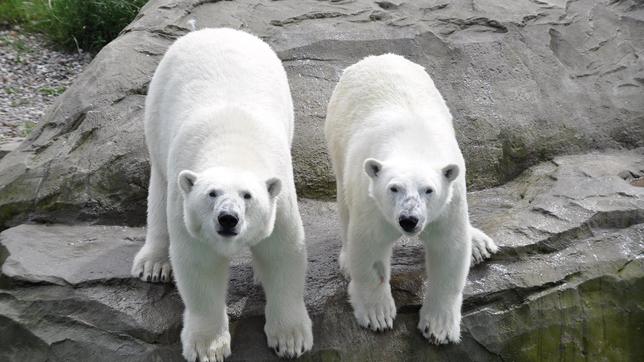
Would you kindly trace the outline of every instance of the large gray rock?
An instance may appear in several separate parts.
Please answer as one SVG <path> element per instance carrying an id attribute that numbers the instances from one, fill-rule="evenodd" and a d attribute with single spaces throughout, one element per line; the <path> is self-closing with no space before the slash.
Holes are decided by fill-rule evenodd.
<path id="1" fill-rule="evenodd" d="M 537 165 L 502 187 L 470 193 L 469 198 L 474 222 L 497 240 L 502 252 L 471 271 L 466 288 L 462 320 L 463 338 L 461 344 L 438 347 L 429 345 L 415 328 L 422 296 L 423 250 L 417 240 L 403 240 L 396 245 L 392 262 L 392 286 L 399 313 L 393 330 L 379 335 L 357 327 L 346 297 L 346 282 L 339 273 L 336 260 L 340 245 L 334 203 L 306 200 L 300 201 L 307 235 L 309 263 L 305 300 L 314 322 L 315 349 L 301 359 L 309 361 L 516 360 L 571 360 L 583 357 L 589 360 L 639 360 L 644 353 L 644 309 L 644 188 L 631 185 L 631 178 L 644 175 L 644 148 L 637 151 L 562 157 Z M 142 242 L 143 229 L 99 226 L 22 225 L 0 233 L 0 263 L 4 260 L 0 282 L 0 361 L 180 361 L 181 301 L 174 286 L 147 284 L 126 276 L 135 250 Z M 233 259 L 228 303 L 233 340 L 231 361 L 276 360 L 274 354 L 267 348 L 263 331 L 263 291 L 253 284 L 248 253 Z"/>
<path id="2" fill-rule="evenodd" d="M 12 138 L 0 138 L 0 159 L 2 158 L 7 154 L 17 149 L 24 139 L 25 138 L 19 137 L 14 137 Z"/>
<path id="3" fill-rule="evenodd" d="M 70 89 L 48 111 L 40 125 L 20 148 L 0 160 L 0 228 L 31 220 L 54 221 L 97 220 L 103 223 L 144 224 L 146 189 L 149 171 L 142 129 L 143 103 L 150 77 L 165 50 L 175 38 L 187 32 L 187 20 L 195 18 L 199 27 L 229 26 L 256 33 L 272 45 L 282 59 L 289 75 L 296 111 L 296 134 L 293 148 L 297 186 L 301 197 L 328 198 L 335 192 L 321 130 L 328 98 L 344 67 L 367 55 L 395 52 L 425 66 L 444 95 L 454 115 L 458 138 L 468 162 L 468 178 L 473 189 L 502 184 L 537 162 L 557 155 L 610 147 L 638 147 L 644 145 L 644 14 L 640 1 L 528 1 L 383 1 L 279 1 L 259 0 L 240 2 L 191 0 L 151 0 L 121 36 L 103 49 Z"/>

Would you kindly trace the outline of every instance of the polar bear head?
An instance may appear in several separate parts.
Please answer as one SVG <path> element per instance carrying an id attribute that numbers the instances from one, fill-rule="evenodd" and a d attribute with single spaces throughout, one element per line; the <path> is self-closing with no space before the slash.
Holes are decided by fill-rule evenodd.
<path id="1" fill-rule="evenodd" d="M 364 171 L 369 177 L 369 195 L 375 202 L 387 221 L 402 233 L 408 235 L 416 235 L 423 231 L 425 227 L 439 216 L 451 199 L 453 181 L 458 177 L 460 170 L 456 164 L 450 164 L 440 167 L 420 167 L 416 164 L 400 162 L 383 162 L 369 157 L 364 163 Z"/>
<path id="2" fill-rule="evenodd" d="M 281 190 L 281 181 L 277 178 L 260 179 L 251 173 L 227 168 L 211 168 L 199 173 L 187 170 L 181 171 L 178 177 L 178 183 L 183 195 L 184 222 L 187 229 L 192 237 L 211 244 L 221 255 L 230 256 L 236 253 L 245 246 L 251 246 L 272 234 L 275 220 L 276 199 Z"/>

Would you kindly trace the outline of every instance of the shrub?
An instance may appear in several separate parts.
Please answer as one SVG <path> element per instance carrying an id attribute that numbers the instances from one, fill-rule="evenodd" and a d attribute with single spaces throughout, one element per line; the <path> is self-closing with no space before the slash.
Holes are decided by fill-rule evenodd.
<path id="1" fill-rule="evenodd" d="M 96 51 L 115 38 L 126 25 L 133 20 L 141 7 L 145 4 L 148 0 L 35 0 L 31 1 L 21 0 L 2 0 L 0 7 L 0 21 L 10 24 L 23 24 L 25 29 L 42 33 L 49 37 L 53 42 L 65 48 L 72 49 L 79 48 L 89 51 Z"/>
<path id="2" fill-rule="evenodd" d="M 0 23 L 10 25 L 25 24 L 42 19 L 44 14 L 46 1 L 44 0 L 29 1 L 21 0 L 0 0 Z"/>

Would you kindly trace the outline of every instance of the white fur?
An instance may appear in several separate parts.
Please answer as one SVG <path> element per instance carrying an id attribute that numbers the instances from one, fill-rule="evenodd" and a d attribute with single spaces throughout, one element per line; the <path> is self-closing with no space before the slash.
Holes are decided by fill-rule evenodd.
<path id="1" fill-rule="evenodd" d="M 498 252 L 498 248 L 494 241 L 487 235 L 479 229 L 473 227 L 471 228 L 472 240 L 472 258 L 471 265 L 475 265 L 489 258 L 494 254 Z"/>
<path id="2" fill-rule="evenodd" d="M 340 256 L 341 269 L 350 277 L 349 296 L 359 325 L 376 330 L 391 329 L 396 310 L 389 286 L 391 250 L 394 242 L 404 234 L 421 237 L 425 246 L 428 289 L 421 311 L 419 327 L 425 337 L 436 343 L 459 342 L 462 295 L 471 259 L 473 236 L 477 247 L 477 260 L 496 249 L 492 240 L 469 223 L 465 181 L 465 164 L 454 134 L 451 115 L 442 97 L 423 68 L 397 55 L 388 54 L 366 58 L 346 69 L 334 91 L 328 107 L 325 132 L 336 177 L 338 205 L 342 225 L 343 247 Z M 401 219 L 417 219 L 416 226 L 405 231 Z"/>
<path id="3" fill-rule="evenodd" d="M 229 259 L 242 248 L 251 247 L 256 275 L 263 285 L 267 299 L 265 331 L 269 345 L 281 356 L 298 356 L 312 347 L 312 325 L 303 301 L 306 254 L 303 229 L 297 203 L 291 163 L 290 148 L 293 135 L 293 107 L 286 75 L 280 61 L 267 44 L 250 34 L 230 29 L 205 29 L 190 33 L 176 41 L 168 50 L 155 72 L 146 102 L 145 131 L 151 164 L 151 176 L 148 203 L 148 226 L 145 244 L 135 259 L 132 271 L 135 277 L 153 281 L 170 279 L 170 259 L 178 289 L 186 307 L 182 332 L 183 356 L 190 361 L 221 361 L 231 353 L 225 299 L 228 280 Z M 220 216 L 234 214 L 238 224 L 226 230 Z"/>

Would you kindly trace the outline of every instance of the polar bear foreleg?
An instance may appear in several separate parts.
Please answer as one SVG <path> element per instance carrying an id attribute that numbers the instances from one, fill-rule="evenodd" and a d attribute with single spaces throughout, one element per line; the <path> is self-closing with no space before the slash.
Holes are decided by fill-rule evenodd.
<path id="1" fill-rule="evenodd" d="M 176 283 L 185 305 L 183 324 L 181 338 L 184 358 L 188 361 L 214 361 L 221 362 L 231 354 L 231 338 L 229 332 L 228 320 L 225 301 L 229 275 L 229 260 L 213 252 L 207 245 L 190 240 L 173 240 L 172 253 L 172 260 L 175 272 Z"/>
<path id="2" fill-rule="evenodd" d="M 420 313 L 420 319 L 418 327 L 425 338 L 436 344 L 442 344 L 451 342 L 458 343 L 460 339 L 460 327 L 463 292 L 470 264 L 471 252 L 469 223 L 466 212 L 463 212 L 459 206 L 452 206 L 452 211 L 445 217 L 434 222 L 421 237 L 424 243 L 426 253 L 425 257 L 427 277 L 427 285 L 423 304 Z"/>
<path id="3" fill-rule="evenodd" d="M 169 258 L 169 238 L 167 224 L 167 183 L 156 167 L 152 164 L 148 194 L 147 225 L 145 244 L 139 251 L 135 257 L 132 266 L 131 272 L 134 277 L 149 282 L 171 282 L 171 266 Z"/>
<path id="4" fill-rule="evenodd" d="M 347 244 L 345 246 L 345 265 L 349 272 L 350 279 L 348 291 L 350 302 L 353 308 L 355 317 L 360 326 L 377 331 L 382 331 L 393 328 L 393 322 L 396 316 L 396 309 L 394 300 L 392 296 L 389 282 L 390 278 L 390 264 L 393 242 L 398 236 L 386 232 L 376 223 L 370 227 L 363 225 L 358 225 L 353 218 L 349 224 Z"/>
<path id="5" fill-rule="evenodd" d="M 298 357 L 312 348 L 313 343 L 312 324 L 304 303 L 304 289 L 307 260 L 303 229 L 299 215 L 293 215 L 289 217 L 277 217 L 275 228 L 271 236 L 252 247 L 254 270 L 264 289 L 266 297 L 266 306 L 265 311 L 266 323 L 264 328 L 269 347 L 274 349 L 278 356 L 287 358 Z"/>

